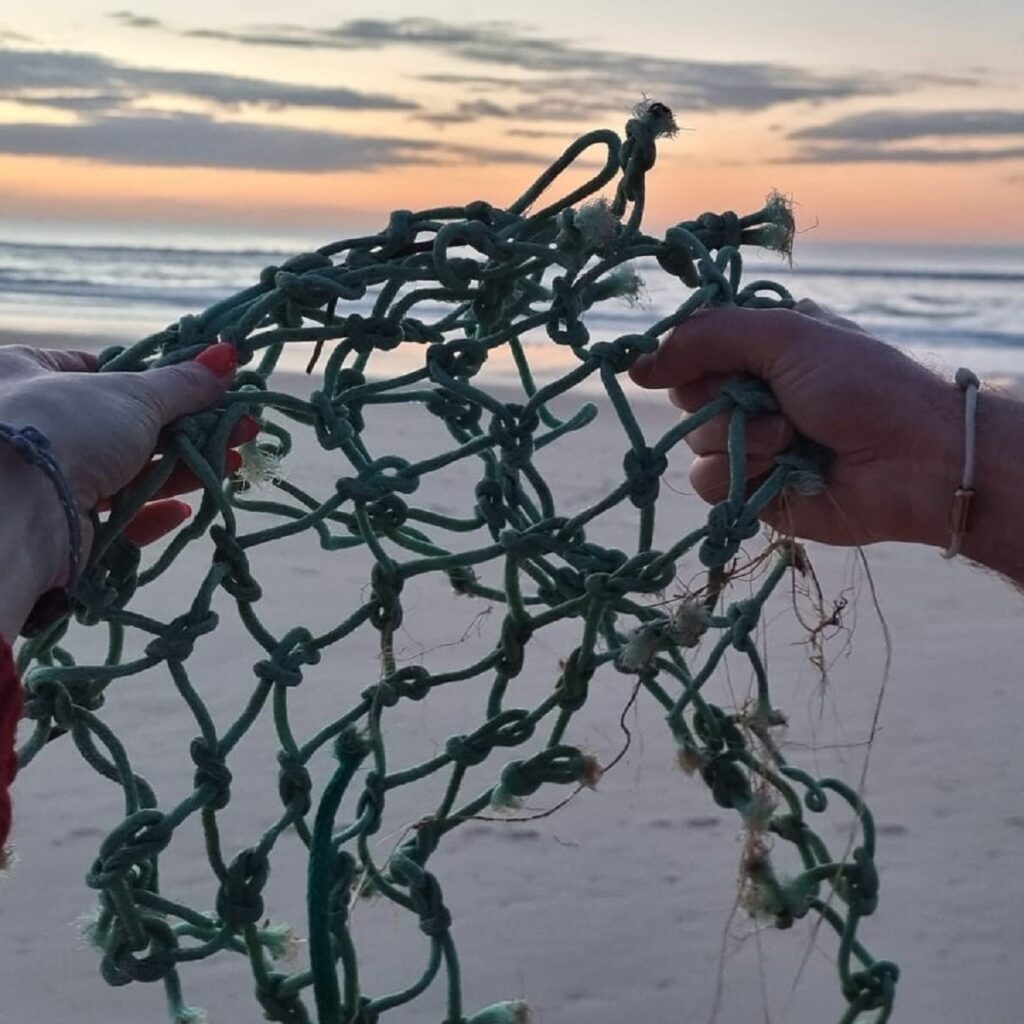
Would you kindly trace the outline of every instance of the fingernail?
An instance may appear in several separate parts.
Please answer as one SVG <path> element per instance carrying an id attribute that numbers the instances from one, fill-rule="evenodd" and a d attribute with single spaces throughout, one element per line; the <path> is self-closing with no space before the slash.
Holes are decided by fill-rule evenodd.
<path id="1" fill-rule="evenodd" d="M 237 367 L 237 350 L 232 344 L 225 342 L 220 342 L 206 349 L 195 358 L 196 361 L 217 375 L 222 377 L 231 375 Z"/>

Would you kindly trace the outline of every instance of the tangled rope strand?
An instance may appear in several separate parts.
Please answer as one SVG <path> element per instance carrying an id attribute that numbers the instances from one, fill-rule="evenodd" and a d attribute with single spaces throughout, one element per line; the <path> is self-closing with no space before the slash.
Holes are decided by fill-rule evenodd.
<path id="1" fill-rule="evenodd" d="M 173 1022 L 197 1019 L 182 997 L 180 965 L 231 952 L 247 957 L 265 1017 L 291 1024 L 370 1024 L 420 995 L 444 974 L 448 1024 L 506 1024 L 526 1020 L 522 1002 L 497 1003 L 467 1018 L 451 913 L 430 862 L 446 833 L 492 807 L 513 807 L 545 786 L 592 785 L 602 766 L 567 739 L 597 672 L 630 674 L 663 709 L 683 766 L 699 773 L 718 805 L 734 809 L 749 828 L 792 844 L 803 868 L 792 878 L 778 875 L 766 843 L 753 844 L 743 866 L 749 908 L 785 927 L 812 912 L 829 923 L 839 936 L 837 964 L 846 1024 L 868 1011 L 887 1021 L 899 972 L 893 963 L 874 959 L 858 939 L 859 923 L 874 911 L 878 892 L 872 817 L 858 796 L 837 778 L 816 778 L 785 760 L 772 737 L 783 716 L 771 704 L 767 674 L 752 637 L 771 592 L 801 560 L 795 544 L 778 545 L 772 566 L 750 597 L 729 601 L 729 581 L 742 544 L 757 535 L 759 513 L 790 486 L 802 493 L 821 487 L 828 454 L 804 443 L 787 453 L 753 494 L 746 495 L 746 423 L 776 405 L 762 383 L 740 379 L 650 444 L 618 379 L 660 336 L 706 305 L 789 306 L 789 293 L 770 281 L 741 284 L 743 244 L 790 251 L 794 221 L 779 195 L 751 216 L 705 214 L 655 237 L 642 232 L 646 175 L 655 164 L 657 139 L 676 130 L 667 106 L 645 101 L 626 125 L 624 141 L 609 130 L 586 133 L 508 209 L 481 202 L 416 212 L 395 210 L 384 232 L 338 242 L 265 269 L 256 285 L 131 346 L 107 348 L 100 356 L 101 372 L 132 372 L 192 358 L 220 337 L 237 345 L 243 369 L 219 408 L 178 421 L 165 442 L 166 457 L 144 480 L 116 497 L 107 522 L 94 521 L 96 541 L 76 593 L 76 619 L 109 632 L 104 663 L 80 665 L 64 644 L 68 620 L 23 644 L 18 654 L 34 729 L 19 753 L 22 767 L 64 731 L 92 769 L 123 787 L 126 815 L 104 839 L 86 877 L 100 904 L 89 934 L 102 952 L 101 973 L 110 984 L 162 980 Z M 258 614 L 265 590 L 249 563 L 252 552 L 285 537 L 313 532 L 323 552 L 361 550 L 373 560 L 367 589 L 355 609 L 320 635 L 298 624 L 277 635 Z M 117 681 L 164 665 L 195 721 L 193 789 L 176 801 L 158 798 L 100 712 Z M 484 657 L 448 671 L 399 662 L 394 647 L 408 581 L 445 574 L 454 590 L 504 607 L 498 642 Z M 619 484 L 587 508 L 563 509 L 535 463 L 537 452 L 592 423 L 598 408 L 588 403 L 563 420 L 550 407 L 590 377 L 600 381 L 627 439 Z M 692 429 L 728 412 L 731 489 L 704 522 L 661 551 L 654 548 L 656 508 L 669 453 Z M 421 974 L 389 994 L 367 993 L 348 913 L 353 895 L 370 889 L 415 919 L 429 946 Z M 489 680 L 485 718 L 423 763 L 394 765 L 383 728 L 391 708 L 478 677 Z M 245 706 L 227 727 L 216 723 L 188 674 L 196 642 L 219 627 L 215 601 L 233 608 L 259 650 Z M 220 813 L 232 799 L 231 753 L 268 708 L 277 738 L 279 817 L 248 846 L 222 834 Z M 380 671 L 376 681 L 347 691 L 349 708 L 301 743 L 290 719 L 306 673 L 363 626 L 379 633 Z M 287 940 L 263 919 L 272 852 L 287 829 L 306 846 L 309 969 L 287 974 L 273 967 Z M 636 289 L 630 263 L 651 257 L 685 289 L 678 308 L 643 332 L 592 342 L 585 315 L 601 303 Z M 197 514 L 148 566 L 121 531 L 180 461 L 205 487 Z M 455 446 L 417 461 L 375 453 L 364 410 L 412 402 L 445 426 Z M 163 893 L 158 866 L 176 832 L 198 817 L 217 891 L 213 907 L 200 913 Z M 579 622 L 578 638 L 548 694 L 532 708 L 511 704 L 532 636 L 556 622 Z M 441 800 L 381 864 L 370 850 L 393 792 L 440 773 L 447 777 Z M 191 605 L 166 622 L 132 608 L 136 592 L 155 583 L 187 547 L 207 565 Z M 292 447 L 285 421 L 307 428 L 340 468 L 329 494 L 320 498 L 277 476 Z M 252 475 L 274 478 L 275 498 L 256 497 L 242 479 L 222 484 L 223 452 L 232 429 L 244 414 L 259 417 L 264 436 L 248 455 Z M 748 660 L 758 688 L 754 710 L 721 708 L 703 695 L 705 685 L 730 648 Z M 474 508 L 461 517 L 414 505 L 412 499 L 424 478 L 453 466 L 476 479 Z M 272 388 L 275 369 L 286 345 L 312 342 L 317 363 L 330 342 L 321 384 L 305 400 Z M 806 818 L 825 809 L 834 794 L 859 816 L 864 840 L 848 860 L 836 860 Z M 531 373 L 524 338 L 541 330 L 576 359 L 572 369 L 540 387 Z M 505 402 L 473 381 L 492 352 L 508 345 L 521 379 L 522 401 Z M 623 502 L 636 508 L 636 545 L 632 554 L 588 540 L 587 530 Z M 678 562 L 694 551 L 708 573 L 701 595 L 670 610 L 650 600 L 673 583 Z M 604 167 L 569 195 L 529 212 L 573 162 L 596 147 L 607 151 Z M 409 372 L 380 379 L 369 374 L 375 353 L 417 345 L 423 359 Z M 493 756 L 527 744 L 541 732 L 543 739 L 496 768 Z M 139 656 L 124 660 L 128 635 L 147 638 Z M 334 764 L 317 794 L 310 764 Z M 373 299 L 368 312 L 345 312 L 347 303 Z M 478 575 L 492 563 L 502 570 L 495 582 Z M 466 539 L 457 549 L 442 542 L 446 533 Z M 615 181 L 613 199 L 591 198 Z"/>

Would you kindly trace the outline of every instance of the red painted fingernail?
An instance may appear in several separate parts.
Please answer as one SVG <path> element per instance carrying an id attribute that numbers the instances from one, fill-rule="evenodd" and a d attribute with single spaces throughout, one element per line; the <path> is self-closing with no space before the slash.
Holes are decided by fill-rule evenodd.
<path id="1" fill-rule="evenodd" d="M 220 342 L 206 349 L 195 358 L 196 361 L 219 376 L 227 376 L 232 374 L 237 367 L 237 350 L 232 344 L 225 342 Z"/>

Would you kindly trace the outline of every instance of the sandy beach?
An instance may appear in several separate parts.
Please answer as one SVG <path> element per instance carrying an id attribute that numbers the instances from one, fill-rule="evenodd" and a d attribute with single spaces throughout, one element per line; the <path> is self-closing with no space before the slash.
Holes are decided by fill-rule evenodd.
<path id="1" fill-rule="evenodd" d="M 660 708 L 643 695 L 627 719 L 633 738 L 626 755 L 597 785 L 548 818 L 524 823 L 470 822 L 447 837 L 430 864 L 444 886 L 463 963 L 467 1016 L 497 999 L 525 999 L 539 1024 L 619 1024 L 627 1020 L 690 1024 L 718 1021 L 822 1024 L 839 1019 L 845 1007 L 835 972 L 836 936 L 805 921 L 784 932 L 734 913 L 743 836 L 738 816 L 715 805 L 701 780 L 681 773 Z M 1021 1018 L 1024 891 L 1019 855 L 1024 838 L 1019 640 L 1024 614 L 1020 596 L 1001 580 L 928 549 L 879 545 L 864 552 L 893 651 L 864 793 L 879 830 L 880 905 L 859 934 L 871 952 L 901 965 L 896 1024 L 1016 1024 Z M 118 789 L 86 768 L 69 741 L 51 743 L 14 785 L 17 864 L 0 885 L 0 1022 L 134 1024 L 165 1019 L 159 985 L 108 986 L 74 922 L 95 903 L 83 879 L 102 839 L 124 813 Z M 787 585 L 774 597 L 761 634 L 775 701 L 790 717 L 783 750 L 796 765 L 858 783 L 886 665 L 885 631 L 857 554 L 811 545 L 808 551 L 828 601 L 846 597 L 845 627 L 827 643 L 828 681 L 822 683 Z M 365 555 L 322 552 L 310 533 L 256 550 L 253 571 L 266 587 L 258 612 L 280 632 L 295 624 L 322 631 L 357 605 L 368 578 Z M 170 806 L 192 789 L 188 745 L 197 730 L 163 666 L 113 685 L 102 716 L 125 741 L 134 764 Z M 397 655 L 408 664 L 459 665 L 494 645 L 503 610 L 419 580 L 402 594 L 406 612 Z M 625 439 L 606 402 L 592 425 L 537 457 L 562 510 L 590 504 L 620 478 Z M 470 680 L 388 710 L 387 729 L 395 765 L 415 764 L 482 721 L 482 682 Z M 221 629 L 199 641 L 189 669 L 219 724 L 232 720 L 246 701 L 260 652 L 240 626 L 232 599 L 218 595 Z M 310 668 L 292 699 L 295 731 L 305 738 L 348 706 L 378 668 L 373 630 L 363 630 Z M 368 993 L 395 990 L 418 978 L 427 946 L 411 919 L 372 899 L 353 908 L 354 929 Z M 249 844 L 277 815 L 275 747 L 265 722 L 230 758 L 236 784 L 223 820 L 227 855 Z M 245 961 L 223 954 L 182 971 L 186 997 L 216 1024 L 260 1020 Z M 594 677 L 590 699 L 566 737 L 607 764 L 624 746 L 618 720 L 630 696 L 630 677 L 608 669 Z M 366 414 L 375 453 L 420 458 L 449 445 L 436 423 L 419 408 L 393 406 Z M 215 888 L 194 821 L 163 855 L 163 889 L 198 909 L 210 911 Z M 275 851 L 265 913 L 304 936 L 304 851 L 295 836 L 284 836 Z M 139 593 L 135 607 L 166 621 L 186 610 L 210 557 L 210 544 L 192 545 L 159 583 Z M 548 688 L 579 630 L 578 623 L 538 635 L 514 690 L 517 706 L 530 707 Z M 659 501 L 658 543 L 666 545 L 703 521 L 707 508 L 688 491 L 686 454 L 675 453 Z M 284 464 L 285 478 L 323 496 L 342 472 L 338 458 L 302 438 Z M 375 849 L 380 860 L 437 796 L 429 785 L 395 794 Z M 456 472 L 425 483 L 415 501 L 437 512 L 469 511 L 475 475 Z M 749 668 L 735 655 L 705 691 L 718 703 L 732 707 L 752 692 Z M 636 511 L 626 503 L 603 517 L 593 539 L 635 549 Z M 441 984 L 385 1019 L 400 1024 L 443 1019 Z M 675 410 L 655 395 L 635 403 L 645 434 L 656 438 L 675 420 Z M 835 850 L 845 846 L 852 816 L 839 810 L 810 822 Z M 103 656 L 101 631 L 75 627 L 67 646 L 84 662 Z M 529 800 L 524 813 L 550 808 L 565 792 L 550 786 Z M 508 752 L 498 751 L 473 778 L 494 780 Z M 680 564 L 678 593 L 700 570 L 693 554 Z M 308 395 L 308 379 L 281 374 L 281 388 Z M 558 407 L 570 413 L 582 399 Z"/>

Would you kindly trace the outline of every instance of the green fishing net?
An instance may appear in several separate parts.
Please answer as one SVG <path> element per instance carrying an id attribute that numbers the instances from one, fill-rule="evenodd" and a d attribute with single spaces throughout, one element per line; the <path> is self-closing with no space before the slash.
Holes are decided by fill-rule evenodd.
<path id="1" fill-rule="evenodd" d="M 876 909 L 873 819 L 855 791 L 835 777 L 818 778 L 785 758 L 775 737 L 782 723 L 754 637 L 767 598 L 785 577 L 805 570 L 800 546 L 780 538 L 763 550 L 757 586 L 735 589 L 744 545 L 759 534 L 759 513 L 780 496 L 820 491 L 828 453 L 802 442 L 786 453 L 751 493 L 746 482 L 745 424 L 777 406 L 759 381 L 738 379 L 655 440 L 645 436 L 620 378 L 672 328 L 705 306 L 785 307 L 793 300 L 780 284 L 742 280 L 742 246 L 790 251 L 794 227 L 788 204 L 777 194 L 750 216 L 704 214 L 655 237 L 642 230 L 646 179 L 655 162 L 657 140 L 677 130 L 668 107 L 645 100 L 619 134 L 603 129 L 582 135 L 518 200 L 504 208 L 484 202 L 420 211 L 396 210 L 382 232 L 340 241 L 265 269 L 253 286 L 132 345 L 103 351 L 100 372 L 127 372 L 187 360 L 220 338 L 236 344 L 243 368 L 219 407 L 175 423 L 147 477 L 118 496 L 97 537 L 75 597 L 74 619 L 107 635 L 105 655 L 88 663 L 75 656 L 67 619 L 25 642 L 18 653 L 34 727 L 19 754 L 23 768 L 53 740 L 71 741 L 89 767 L 124 790 L 124 816 L 105 836 L 85 876 L 100 905 L 88 929 L 110 985 L 161 981 L 174 1022 L 199 1020 L 182 995 L 182 978 L 208 958 L 244 956 L 265 1018 L 291 1024 L 370 1024 L 443 984 L 447 1024 L 524 1022 L 526 1004 L 512 999 L 482 1009 L 463 1006 L 462 971 L 471 969 L 435 870 L 449 832 L 476 818 L 512 813 L 534 794 L 571 795 L 597 784 L 605 767 L 573 741 L 573 724 L 597 680 L 609 677 L 660 706 L 683 767 L 703 780 L 716 804 L 736 811 L 749 833 L 742 864 L 745 906 L 783 928 L 810 914 L 835 929 L 841 1022 L 889 1018 L 898 975 L 895 964 L 873 958 L 858 939 L 859 924 Z M 167 727 L 180 744 L 189 721 L 194 782 L 187 792 L 162 791 L 133 767 L 130 736 L 118 736 L 103 715 L 135 675 L 160 671 L 185 705 Z M 656 548 L 655 520 L 669 452 L 691 431 L 722 413 L 729 417 L 730 490 L 705 518 Z M 482 653 L 401 659 L 395 644 L 411 583 L 442 579 L 453 601 L 481 599 L 500 611 L 498 634 Z M 364 559 L 363 587 L 337 595 L 336 616 L 325 631 L 308 629 L 301 606 L 270 611 L 275 583 L 252 568 L 261 551 L 300 535 L 316 544 L 326 570 L 337 559 Z M 599 411 L 590 401 L 564 414 L 555 407 L 578 398 L 586 385 L 599 385 L 621 427 L 622 447 L 599 458 L 614 480 L 589 504 L 567 508 L 539 468 L 545 449 L 587 428 Z M 367 894 L 388 903 L 422 932 L 423 956 L 385 991 L 368 990 L 352 906 Z M 205 488 L 195 517 L 149 562 L 122 535 L 124 526 L 181 463 L 193 470 Z M 230 615 L 252 648 L 240 706 L 217 721 L 189 669 L 191 655 Z M 636 260 L 673 277 L 680 299 L 670 316 L 610 340 L 592 340 L 587 312 L 637 290 Z M 267 722 L 277 787 L 263 797 L 270 823 L 259 835 L 240 835 L 231 828 L 232 753 Z M 283 970 L 286 929 L 266 917 L 265 891 L 283 842 L 305 857 L 307 966 Z M 425 759 L 412 758 L 389 720 L 398 705 L 427 709 L 433 700 L 463 702 L 468 726 Z M 449 442 L 417 460 L 377 450 L 371 421 L 397 403 L 409 404 Z M 200 834 L 215 894 L 208 906 L 187 906 L 160 874 L 188 827 Z M 201 568 L 190 604 L 161 619 L 141 610 L 185 549 Z M 704 692 L 729 650 L 749 662 L 757 697 L 742 707 L 718 706 Z M 848 804 L 860 823 L 859 843 L 847 857 L 833 854 L 809 821 L 832 801 Z M 303 429 L 330 455 L 334 472 L 301 488 L 286 472 L 293 432 Z M 314 343 L 320 374 L 304 398 L 277 384 L 284 349 Z M 298 735 L 304 678 L 314 666 L 331 667 L 333 698 L 319 704 L 317 728 Z M 377 841 L 390 804 L 422 785 L 420 814 L 383 856 Z M 446 471 L 469 483 L 466 507 L 450 511 L 416 498 L 422 484 Z M 222 481 L 227 438 L 246 414 L 260 420 L 261 436 L 246 446 L 244 474 Z M 532 640 L 557 624 L 575 637 L 554 671 L 526 664 Z M 563 350 L 572 367 L 541 384 L 529 367 L 535 336 Z M 627 510 L 635 543 L 628 552 L 601 542 L 601 518 Z M 596 154 L 605 161 L 589 180 L 552 202 L 550 194 L 576 162 Z M 485 364 L 503 350 L 516 367 L 516 392 L 485 385 Z M 374 671 L 352 670 L 346 644 L 371 631 L 380 653 Z M 701 576 L 673 599 L 666 598 L 683 563 Z M 387 352 L 414 352 L 413 367 L 388 373 Z M 796 871 L 775 870 L 779 844 L 794 849 Z"/>

